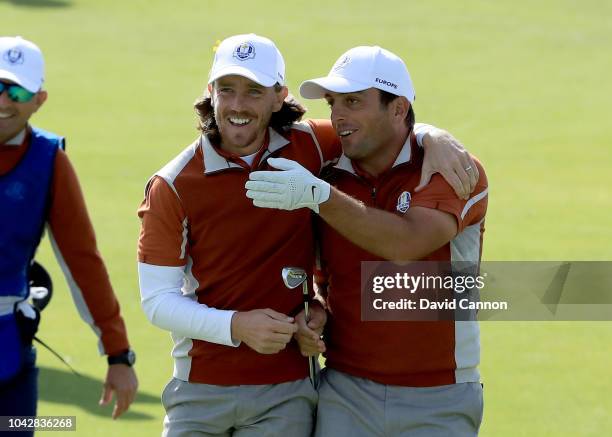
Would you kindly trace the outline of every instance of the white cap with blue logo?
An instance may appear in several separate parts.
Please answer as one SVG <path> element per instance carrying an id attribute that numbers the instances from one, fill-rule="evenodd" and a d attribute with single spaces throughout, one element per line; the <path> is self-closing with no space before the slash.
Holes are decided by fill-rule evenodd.
<path id="1" fill-rule="evenodd" d="M 16 83 L 31 92 L 38 92 L 41 88 L 44 81 L 44 60 L 41 50 L 33 43 L 18 36 L 16 37 L 0 37 L 0 79 L 9 80 Z"/>
<path id="2" fill-rule="evenodd" d="M 277 83 L 284 86 L 285 80 L 285 63 L 279 50 L 270 39 L 253 34 L 245 34 L 230 37 L 222 41 L 216 51 L 212 68 L 209 77 L 209 84 L 223 76 L 232 75 L 237 75 L 245 77 L 265 87 L 270 87 Z"/>
<path id="3" fill-rule="evenodd" d="M 415 99 L 415 93 L 411 77 L 403 60 L 389 51 L 377 46 L 360 46 L 351 49 L 341 55 L 332 68 L 327 76 L 306 81 L 301 84 L 300 89 L 301 96 L 307 99 L 314 99 L 323 98 L 328 91 L 339 93 L 346 93 L 362 91 L 371 88 L 376 88 L 398 96 L 405 96 L 412 104 Z"/>

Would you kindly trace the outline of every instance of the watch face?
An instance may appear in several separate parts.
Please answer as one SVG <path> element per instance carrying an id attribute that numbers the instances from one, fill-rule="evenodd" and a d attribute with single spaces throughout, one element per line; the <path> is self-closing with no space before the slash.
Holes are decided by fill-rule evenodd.
<path id="1" fill-rule="evenodd" d="M 118 355 L 108 357 L 108 365 L 117 364 L 123 364 L 131 366 L 135 363 L 136 359 L 136 353 L 130 349 L 125 352 Z"/>
<path id="2" fill-rule="evenodd" d="M 130 349 L 129 349 L 127 353 L 127 359 L 130 366 L 134 364 L 136 360 L 136 355 L 134 351 Z"/>

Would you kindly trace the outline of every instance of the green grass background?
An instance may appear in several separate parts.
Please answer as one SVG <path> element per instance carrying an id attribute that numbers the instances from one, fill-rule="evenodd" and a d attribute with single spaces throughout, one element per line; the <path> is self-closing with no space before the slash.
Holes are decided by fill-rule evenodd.
<path id="1" fill-rule="evenodd" d="M 612 57 L 612 4 L 606 0 L 393 1 L 238 1 L 0 0 L 1 35 L 20 34 L 39 43 L 46 56 L 48 101 L 33 123 L 67 136 L 69 154 L 78 171 L 98 237 L 138 357 L 139 397 L 128 414 L 113 423 L 109 409 L 96 406 L 107 364 L 97 353 L 94 335 L 79 319 L 47 242 L 42 243 L 39 256 L 57 281 L 55 299 L 44 315 L 40 336 L 61 351 L 85 377 L 75 378 L 45 350 L 40 349 L 40 415 L 77 415 L 78 431 L 69 435 L 98 436 L 159 436 L 163 414 L 158 395 L 171 374 L 170 336 L 147 323 L 140 308 L 135 255 L 139 224 L 135 213 L 147 178 L 187 145 L 196 134 L 192 103 L 204 88 L 216 40 L 238 33 L 255 32 L 273 38 L 285 56 L 289 86 L 295 92 L 302 80 L 325 74 L 340 53 L 355 45 L 378 44 L 404 57 L 417 88 L 416 118 L 448 129 L 484 162 L 491 183 L 484 260 L 611 260 L 612 164 L 610 113 Z M 485 385 L 485 415 L 481 436 L 603 435 L 612 431 L 611 323 L 517 323 L 488 322 L 482 324 L 482 372 Z M 312 117 L 325 117 L 329 112 L 321 102 L 307 102 Z"/>

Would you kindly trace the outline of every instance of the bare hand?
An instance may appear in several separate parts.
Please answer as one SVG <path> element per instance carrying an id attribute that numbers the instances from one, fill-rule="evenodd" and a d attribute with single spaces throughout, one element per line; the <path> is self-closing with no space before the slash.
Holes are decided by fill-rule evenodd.
<path id="1" fill-rule="evenodd" d="M 300 312 L 296 317 L 296 322 L 299 330 L 293 335 L 298 343 L 301 352 L 303 356 L 315 356 L 326 351 L 325 342 L 320 338 L 327 319 L 327 314 L 324 308 L 317 304 L 313 304 L 310 309 L 310 321 L 306 324 L 304 311 Z"/>
<path id="2" fill-rule="evenodd" d="M 272 354 L 277 353 L 284 349 L 297 329 L 296 325 L 293 318 L 268 308 L 269 309 L 259 309 L 246 312 L 235 312 L 232 318 L 231 325 L 232 339 L 243 342 L 256 351 L 263 354 Z"/>
<path id="3" fill-rule="evenodd" d="M 124 364 L 109 365 L 99 405 L 108 405 L 112 400 L 114 391 L 116 398 L 116 402 L 112 414 L 112 418 L 116 419 L 127 410 L 135 398 L 138 386 L 138 381 L 133 368 Z"/>
<path id="4" fill-rule="evenodd" d="M 425 156 L 422 168 L 421 178 L 419 186 L 414 190 L 418 192 L 425 188 L 434 173 L 440 173 L 454 190 L 459 198 L 468 199 L 470 195 L 474 190 L 479 177 L 478 169 L 469 153 L 462 144 L 446 131 L 439 129 L 433 131 L 426 134 L 423 140 L 425 152 Z"/>

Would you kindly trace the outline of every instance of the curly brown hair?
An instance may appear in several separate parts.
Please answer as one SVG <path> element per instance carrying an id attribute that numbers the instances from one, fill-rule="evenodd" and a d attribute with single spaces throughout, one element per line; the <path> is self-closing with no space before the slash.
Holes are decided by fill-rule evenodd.
<path id="1" fill-rule="evenodd" d="M 221 137 L 214 115 L 214 109 L 209 95 L 204 94 L 195 101 L 194 106 L 195 111 L 198 117 L 198 124 L 197 129 L 207 136 L 210 142 L 217 145 L 221 145 Z M 269 125 L 278 132 L 282 134 L 292 123 L 300 121 L 307 110 L 293 95 L 288 94 L 284 101 L 280 110 L 272 114 Z M 282 88 L 278 83 L 274 85 L 275 92 L 280 92 Z"/>

